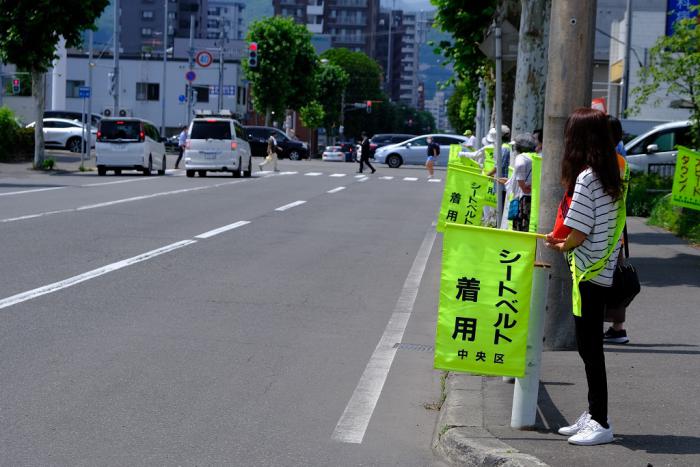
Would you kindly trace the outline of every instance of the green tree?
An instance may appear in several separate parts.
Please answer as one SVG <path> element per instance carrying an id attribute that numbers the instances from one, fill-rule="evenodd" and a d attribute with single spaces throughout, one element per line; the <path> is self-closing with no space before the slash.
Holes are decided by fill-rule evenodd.
<path id="1" fill-rule="evenodd" d="M 450 124 L 458 133 L 462 133 L 467 129 L 473 129 L 476 115 L 476 101 L 475 95 L 479 91 L 470 88 L 474 83 L 460 81 L 455 86 L 455 93 L 448 99 L 447 106 L 447 114 Z"/>
<path id="2" fill-rule="evenodd" d="M 266 124 L 269 124 L 270 116 L 273 111 L 278 115 L 283 115 L 286 109 L 298 110 L 307 103 L 314 99 L 316 92 L 315 78 L 318 59 L 311 42 L 311 34 L 303 25 L 297 24 L 290 18 L 276 16 L 254 22 L 250 25 L 247 40 L 258 44 L 258 65 L 252 69 L 244 60 L 243 68 L 247 80 L 251 82 L 253 91 L 253 104 L 256 111 L 266 115 Z"/>
<path id="3" fill-rule="evenodd" d="M 341 107 L 343 93 L 346 89 L 349 79 L 349 75 L 340 67 L 331 63 L 325 63 L 320 66 L 316 76 L 317 100 L 322 107 L 324 112 L 324 117 L 322 125 L 327 131 L 338 125 L 340 121 Z"/>
<path id="4" fill-rule="evenodd" d="M 696 17 L 679 20 L 674 24 L 674 34 L 670 36 L 661 36 L 650 50 L 650 66 L 640 69 L 639 75 L 641 84 L 632 90 L 632 94 L 635 100 L 635 106 L 631 109 L 631 113 L 637 113 L 641 105 L 647 102 L 660 90 L 665 88 L 666 95 L 678 97 L 682 103 L 691 109 L 693 129 L 693 140 L 696 147 L 700 147 L 700 29 L 697 17 L 700 13 L 700 6 L 693 6 L 692 10 Z M 660 100 L 657 98 L 653 103 L 657 106 Z"/>
<path id="5" fill-rule="evenodd" d="M 344 70 L 349 77 L 346 95 L 346 102 L 362 102 L 368 100 L 381 100 L 382 96 L 381 85 L 381 79 L 382 71 L 378 63 L 362 52 L 355 52 L 344 48 L 328 49 L 320 55 L 323 58 L 328 59 L 330 63 L 338 66 Z"/>
<path id="6" fill-rule="evenodd" d="M 65 39 L 67 47 L 75 47 L 81 43 L 81 32 L 86 29 L 94 28 L 95 21 L 108 4 L 108 0 L 63 0 L 59 1 L 45 0 L 0 0 L 0 60 L 15 64 L 18 68 L 30 70 L 36 111 L 34 168 L 42 167 L 44 158 L 43 113 L 45 94 L 44 90 L 45 74 L 55 56 L 56 46 L 61 36 Z"/>
<path id="7" fill-rule="evenodd" d="M 299 113 L 300 119 L 303 125 L 310 130 L 312 135 L 310 143 L 311 149 L 309 156 L 316 154 L 316 139 L 315 137 L 316 129 L 320 127 L 324 122 L 325 113 L 322 105 L 316 101 L 312 101 L 299 109 Z"/>

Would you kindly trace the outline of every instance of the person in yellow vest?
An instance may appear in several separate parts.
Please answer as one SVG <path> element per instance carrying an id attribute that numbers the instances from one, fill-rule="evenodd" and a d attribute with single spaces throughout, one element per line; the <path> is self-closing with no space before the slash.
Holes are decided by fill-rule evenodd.
<path id="1" fill-rule="evenodd" d="M 513 220 L 513 230 L 527 232 L 529 228 L 531 205 L 532 173 L 532 154 L 536 149 L 537 143 L 533 136 L 528 133 L 524 133 L 515 137 L 514 144 L 515 153 L 516 153 L 512 182 L 513 200 L 517 200 L 518 208 L 517 216 Z"/>
<path id="2" fill-rule="evenodd" d="M 572 303 L 578 351 L 584 365 L 588 388 L 588 407 L 572 425 L 559 428 L 558 433 L 569 437 L 569 443 L 577 445 L 596 445 L 613 442 L 613 431 L 608 419 L 608 394 L 602 329 L 606 303 L 611 289 L 614 271 L 617 264 L 625 212 L 625 188 L 620 173 L 606 114 L 592 108 L 579 108 L 570 115 L 565 126 L 564 156 L 562 162 L 562 184 L 567 193 L 572 193 L 571 202 L 564 217 L 564 225 L 571 229 L 566 238 L 556 238 L 553 232 L 547 235 L 545 246 L 561 252 L 567 252 L 573 278 Z"/>

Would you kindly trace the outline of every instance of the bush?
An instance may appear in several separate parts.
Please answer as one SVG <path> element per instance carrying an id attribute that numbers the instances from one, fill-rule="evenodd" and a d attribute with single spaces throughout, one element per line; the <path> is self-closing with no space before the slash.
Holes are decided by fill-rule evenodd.
<path id="1" fill-rule="evenodd" d="M 635 216 L 648 217 L 651 213 L 652 209 L 658 200 L 664 197 L 666 193 L 671 191 L 673 181 L 672 177 L 662 177 L 657 174 L 651 174 L 633 173 L 630 181 L 630 185 L 627 197 L 627 212 L 628 216 Z"/>
<path id="2" fill-rule="evenodd" d="M 0 161 L 10 162 L 15 161 L 31 160 L 34 152 L 34 129 L 30 128 L 23 128 L 18 124 L 15 116 L 11 109 L 4 107 L 0 107 L 0 139 L 3 143 L 0 149 Z"/>
<path id="3" fill-rule="evenodd" d="M 700 211 L 680 207 L 672 205 L 670 201 L 671 197 L 670 194 L 660 198 L 653 208 L 648 223 L 654 225 L 664 228 L 680 236 L 688 239 L 693 243 L 700 243 Z"/>

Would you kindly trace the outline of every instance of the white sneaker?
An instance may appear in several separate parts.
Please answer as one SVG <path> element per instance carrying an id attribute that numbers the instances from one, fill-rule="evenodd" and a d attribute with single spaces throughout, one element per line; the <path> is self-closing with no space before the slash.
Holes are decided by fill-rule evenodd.
<path id="1" fill-rule="evenodd" d="M 613 441 L 613 435 L 612 426 L 606 429 L 597 422 L 591 419 L 579 432 L 569 438 L 568 442 L 575 445 L 589 446 L 610 443 Z"/>
<path id="2" fill-rule="evenodd" d="M 561 427 L 558 431 L 559 434 L 567 436 L 571 436 L 577 433 L 587 424 L 590 419 L 591 421 L 591 415 L 587 412 L 582 413 L 580 417 L 575 421 L 575 423 L 569 426 Z"/>

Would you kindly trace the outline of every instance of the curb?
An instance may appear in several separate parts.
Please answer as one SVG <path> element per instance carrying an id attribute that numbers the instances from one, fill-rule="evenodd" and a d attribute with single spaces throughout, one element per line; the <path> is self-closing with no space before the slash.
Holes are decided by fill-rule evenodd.
<path id="1" fill-rule="evenodd" d="M 549 467 L 534 456 L 522 453 L 495 437 L 483 426 L 482 377 L 462 374 L 449 373 L 445 382 L 445 399 L 441 408 L 432 441 L 432 448 L 435 454 L 451 465 L 470 466 L 538 467 Z"/>

